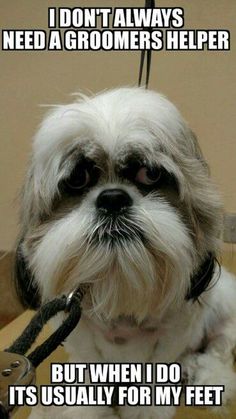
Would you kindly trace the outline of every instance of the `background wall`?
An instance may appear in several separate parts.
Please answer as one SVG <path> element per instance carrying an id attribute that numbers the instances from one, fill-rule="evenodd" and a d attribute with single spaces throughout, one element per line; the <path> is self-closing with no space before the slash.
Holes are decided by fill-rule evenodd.
<path id="1" fill-rule="evenodd" d="M 80 90 L 96 92 L 105 88 L 133 84 L 137 81 L 140 52 L 1 52 L 0 93 L 0 129 L 1 133 L 0 152 L 0 249 L 7 250 L 13 246 L 17 232 L 18 195 L 23 179 L 31 147 L 31 139 L 42 117 L 44 110 L 38 105 L 66 102 L 71 100 L 68 94 Z M 236 8 L 236 0 L 157 0 L 157 7 L 183 7 L 185 11 L 185 28 L 211 29 L 219 28 L 231 30 L 231 51 L 227 52 L 154 52 L 150 87 L 160 91 L 169 97 L 180 109 L 198 136 L 202 148 L 211 167 L 212 173 L 221 190 L 226 210 L 232 212 L 236 212 L 235 176 L 236 156 L 235 122 L 236 72 L 236 56 L 235 52 L 236 34 L 235 24 Z M 117 1 L 103 0 L 99 1 L 39 0 L 1 1 L 0 28 L 24 28 L 47 29 L 47 8 L 55 6 L 92 7 L 136 6 L 143 7 L 144 1 Z"/>

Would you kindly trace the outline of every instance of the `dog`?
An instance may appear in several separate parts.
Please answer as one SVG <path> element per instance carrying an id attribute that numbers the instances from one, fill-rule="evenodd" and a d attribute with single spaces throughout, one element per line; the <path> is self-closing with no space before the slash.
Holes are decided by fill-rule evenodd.
<path id="1" fill-rule="evenodd" d="M 55 106 L 42 123 L 34 139 L 32 158 L 22 196 L 21 230 L 16 257 L 16 284 L 20 298 L 26 306 L 34 308 L 56 296 L 66 294 L 79 287 L 85 287 L 86 291 L 82 304 L 83 312 L 81 322 L 64 343 L 70 362 L 94 362 L 181 363 L 184 383 L 195 385 L 225 385 L 223 399 L 226 404 L 236 395 L 236 376 L 233 367 L 236 338 L 236 279 L 217 263 L 217 255 L 220 249 L 222 225 L 222 207 L 218 193 L 210 178 L 209 171 L 195 136 L 174 105 L 165 97 L 153 91 L 132 87 L 105 91 L 89 98 L 80 94 L 72 104 Z M 83 407 L 69 407 L 33 409 L 32 418 L 46 417 L 71 418 L 92 419 L 99 418 L 150 419 L 175 417 L 174 406 L 153 406 Z"/>

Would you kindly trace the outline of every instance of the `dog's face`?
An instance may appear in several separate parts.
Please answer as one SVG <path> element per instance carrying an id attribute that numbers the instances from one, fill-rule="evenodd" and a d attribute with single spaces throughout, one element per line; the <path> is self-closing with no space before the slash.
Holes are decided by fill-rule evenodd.
<path id="1" fill-rule="evenodd" d="M 220 227 L 220 203 L 210 180 L 207 167 L 194 136 L 174 106 L 166 99 L 156 93 L 138 88 L 124 88 L 106 92 L 91 98 L 83 97 L 71 105 L 59 106 L 54 109 L 42 124 L 35 138 L 32 163 L 23 194 L 23 224 L 19 255 L 28 266 L 28 275 L 19 279 L 27 302 L 32 298 L 30 291 L 38 289 L 42 300 L 67 292 L 85 283 L 88 287 L 86 307 L 105 319 L 114 319 L 121 315 L 134 316 L 140 322 L 152 312 L 160 312 L 171 305 L 182 304 L 191 287 L 191 279 L 205 260 L 216 251 Z"/>

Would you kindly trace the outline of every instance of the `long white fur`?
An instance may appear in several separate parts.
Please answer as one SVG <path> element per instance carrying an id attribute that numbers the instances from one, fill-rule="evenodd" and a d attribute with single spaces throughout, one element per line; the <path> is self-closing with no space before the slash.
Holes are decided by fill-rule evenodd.
<path id="1" fill-rule="evenodd" d="M 24 193 L 23 212 L 24 251 L 44 301 L 59 293 L 66 292 L 81 284 L 89 284 L 90 292 L 80 324 L 67 340 L 64 348 L 70 353 L 70 362 L 181 362 L 192 384 L 225 385 L 224 402 L 236 397 L 236 376 L 233 370 L 233 349 L 236 343 L 236 280 L 222 268 L 219 281 L 201 296 L 201 304 L 186 301 L 185 297 L 190 285 L 190 278 L 209 251 L 215 253 L 219 249 L 221 226 L 221 204 L 195 137 L 175 107 L 164 97 L 156 93 L 138 88 L 123 88 L 105 92 L 92 98 L 80 97 L 72 104 L 55 107 L 43 122 L 34 140 L 32 163 Z M 77 206 L 64 211 L 63 215 L 55 219 L 50 212 L 53 198 L 60 195 L 57 184 L 71 169 L 72 163 L 69 158 L 66 164 L 60 164 L 71 148 L 82 146 L 92 155 L 96 155 L 97 149 L 102 149 L 110 162 L 106 181 L 93 187 Z M 124 155 L 131 148 L 143 153 L 147 162 L 161 164 L 178 179 L 181 204 L 178 210 L 156 192 L 143 197 L 135 186 L 120 182 L 112 168 L 112 161 Z M 124 246 L 107 246 L 99 241 L 96 247 L 91 243 L 95 233 L 102 235 L 102 228 L 109 229 L 106 223 L 98 222 L 95 205 L 98 194 L 106 188 L 122 188 L 133 198 L 131 230 L 133 226 L 146 232 L 152 252 L 138 236 Z M 151 407 L 142 408 L 120 407 L 117 411 L 110 408 L 61 408 L 56 414 L 61 418 L 100 418 L 149 419 L 174 417 L 174 409 L 170 407 Z M 131 336 L 124 345 L 117 345 L 107 338 L 113 321 L 121 316 L 135 317 L 138 329 L 144 320 L 157 331 L 148 336 L 138 333 Z M 208 342 L 205 353 L 197 353 L 205 334 Z M 181 205 L 185 207 L 192 227 L 185 223 Z M 119 232 L 127 228 L 125 217 L 118 223 Z M 48 221 L 41 224 L 39 215 L 42 211 L 48 215 Z M 55 413 L 53 408 L 44 411 L 44 417 L 53 417 Z M 37 409 L 32 414 L 31 418 L 42 417 Z"/>

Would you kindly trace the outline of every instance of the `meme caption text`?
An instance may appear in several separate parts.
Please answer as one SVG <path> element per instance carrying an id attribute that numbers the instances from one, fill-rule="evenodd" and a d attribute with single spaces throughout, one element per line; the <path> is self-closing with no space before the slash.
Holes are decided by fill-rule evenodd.
<path id="1" fill-rule="evenodd" d="M 40 403 L 45 406 L 64 406 L 112 406 L 115 397 L 116 401 L 116 405 L 121 406 L 127 405 L 132 406 L 179 406 L 181 402 L 188 406 L 220 406 L 222 403 L 222 394 L 224 391 L 224 386 L 203 386 L 183 385 L 181 382 L 181 369 L 180 365 L 176 363 L 170 364 L 159 364 L 123 363 L 123 364 L 113 363 L 91 364 L 81 363 L 72 364 L 67 363 L 63 364 L 51 364 L 51 385 L 32 386 L 9 386 L 9 405 L 24 406 L 22 405 L 34 406 Z"/>
<path id="2" fill-rule="evenodd" d="M 225 29 L 183 29 L 185 22 L 184 10 L 178 7 L 174 8 L 88 8 L 78 7 L 74 8 L 62 7 L 56 8 L 52 7 L 48 9 L 48 32 L 44 29 L 2 29 L 2 50 L 7 51 L 84 51 L 89 50 L 94 51 L 103 50 L 107 51 L 132 50 L 146 50 L 189 51 L 213 50 L 224 51 L 230 50 L 230 32 Z"/>

